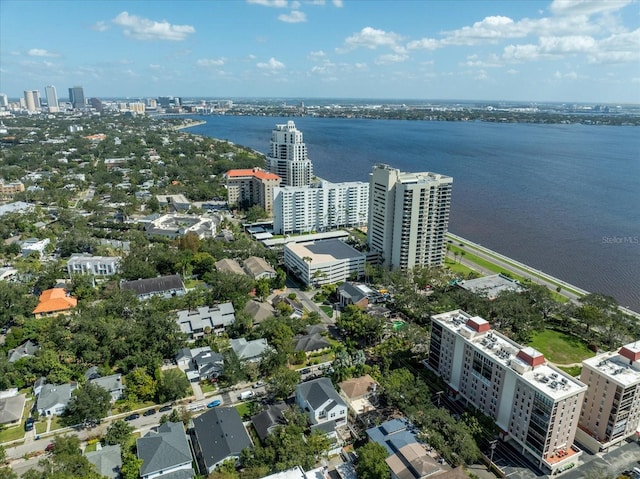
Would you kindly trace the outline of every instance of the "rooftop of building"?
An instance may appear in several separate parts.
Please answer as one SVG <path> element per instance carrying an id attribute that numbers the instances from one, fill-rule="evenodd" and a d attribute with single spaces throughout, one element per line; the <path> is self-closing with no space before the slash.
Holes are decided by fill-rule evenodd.
<path id="1" fill-rule="evenodd" d="M 251 177 L 255 177 L 262 180 L 278 180 L 281 178 L 279 176 L 273 173 L 268 172 L 259 168 L 254 168 L 250 169 L 234 169 L 227 171 L 226 176 L 228 178 Z"/>
<path id="2" fill-rule="evenodd" d="M 492 330 L 488 321 L 480 317 L 471 315 L 461 310 L 455 310 L 433 316 L 440 324 L 463 337 L 478 350 L 506 368 L 511 369 L 534 388 L 554 400 L 560 400 L 573 395 L 582 390 L 586 390 L 586 385 L 547 362 L 543 354 L 531 347 L 520 345 L 500 333 Z"/>
<path id="3" fill-rule="evenodd" d="M 309 265 L 314 265 L 362 256 L 363 254 L 339 239 L 330 239 L 322 241 L 316 241 L 301 243 L 287 243 L 284 249 L 289 249 L 296 255 L 301 258 L 310 258 Z"/>
<path id="4" fill-rule="evenodd" d="M 511 279 L 501 274 L 497 274 L 469 280 L 463 280 L 458 283 L 458 286 L 466 290 L 486 297 L 489 299 L 494 299 L 503 291 L 514 291 L 518 292 L 524 290 L 517 280 Z"/>
<path id="5" fill-rule="evenodd" d="M 639 340 L 624 346 L 618 350 L 601 354 L 583 361 L 583 366 L 585 365 L 600 372 L 604 376 L 620 385 L 627 386 L 640 383 L 640 340 Z"/>

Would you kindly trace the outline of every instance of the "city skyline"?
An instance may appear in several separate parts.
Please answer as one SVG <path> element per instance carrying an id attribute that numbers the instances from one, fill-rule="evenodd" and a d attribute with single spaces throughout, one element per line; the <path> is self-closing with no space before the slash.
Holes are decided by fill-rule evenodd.
<path id="1" fill-rule="evenodd" d="M 316 0 L 311 1 L 259 0 L 216 2 L 91 2 L 91 9 L 76 9 L 77 1 L 39 2 L 4 0 L 0 6 L 0 91 L 16 99 L 26 90 L 44 90 L 45 85 L 55 85 L 62 90 L 82 84 L 88 97 L 154 97 L 167 95 L 189 97 L 377 98 L 640 103 L 640 25 L 637 0 L 476 1 L 447 2 Z M 19 21 L 26 10 L 33 11 L 28 29 Z M 62 10 L 66 17 L 51 21 Z"/>

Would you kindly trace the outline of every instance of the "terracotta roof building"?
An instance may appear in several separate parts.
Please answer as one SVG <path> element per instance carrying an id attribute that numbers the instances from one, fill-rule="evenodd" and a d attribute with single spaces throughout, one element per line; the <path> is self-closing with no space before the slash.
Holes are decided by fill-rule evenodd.
<path id="1" fill-rule="evenodd" d="M 267 213 L 271 214 L 273 206 L 273 189 L 281 184 L 281 178 L 277 175 L 263 170 L 259 168 L 251 169 L 239 169 L 229 170 L 225 175 L 227 184 L 228 202 L 229 206 L 250 206 L 258 204 L 264 208 Z"/>
<path id="2" fill-rule="evenodd" d="M 62 314 L 66 315 L 70 314 L 71 310 L 77 306 L 77 299 L 69 296 L 64 288 L 53 288 L 44 291 L 40 294 L 38 306 L 33 310 L 33 314 L 38 318 Z"/>

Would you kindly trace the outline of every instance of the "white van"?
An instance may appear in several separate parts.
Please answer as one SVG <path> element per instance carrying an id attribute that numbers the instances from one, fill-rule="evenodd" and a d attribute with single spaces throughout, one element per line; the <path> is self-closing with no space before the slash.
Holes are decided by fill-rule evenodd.
<path id="1" fill-rule="evenodd" d="M 243 391 L 238 397 L 239 400 L 246 400 L 254 397 L 255 395 L 254 391 Z"/>

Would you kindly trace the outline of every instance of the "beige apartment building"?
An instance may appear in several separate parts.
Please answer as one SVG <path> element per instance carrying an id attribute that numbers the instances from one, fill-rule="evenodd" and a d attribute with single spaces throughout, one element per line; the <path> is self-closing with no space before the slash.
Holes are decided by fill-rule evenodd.
<path id="1" fill-rule="evenodd" d="M 23 183 L 19 181 L 15 181 L 7 183 L 0 179 L 0 199 L 5 200 L 10 199 L 17 193 L 25 191 L 25 188 Z"/>
<path id="2" fill-rule="evenodd" d="M 599 452 L 625 440 L 629 437 L 637 434 L 640 429 L 640 340 L 624 346 L 617 351 L 604 353 L 583 361 L 580 379 L 588 386 L 581 412 L 577 436 L 581 443 L 593 452 Z"/>
<path id="3" fill-rule="evenodd" d="M 229 170 L 226 174 L 226 182 L 229 205 L 238 207 L 244 204 L 249 206 L 257 204 L 263 207 L 267 213 L 271 214 L 273 209 L 273 203 L 274 189 L 280 185 L 281 179 L 278 175 L 263 170 L 259 168 L 251 169 L 239 169 Z"/>
<path id="4" fill-rule="evenodd" d="M 546 361 L 543 354 L 530 347 L 525 347 L 492 330 L 488 321 L 460 310 L 456 310 L 433 316 L 429 356 L 426 364 L 443 378 L 448 385 L 450 394 L 466 402 L 494 419 L 501 432 L 501 440 L 512 442 L 520 451 L 540 468 L 550 474 L 558 474 L 575 466 L 582 452 L 574 443 L 580 410 L 587 386 Z"/>

